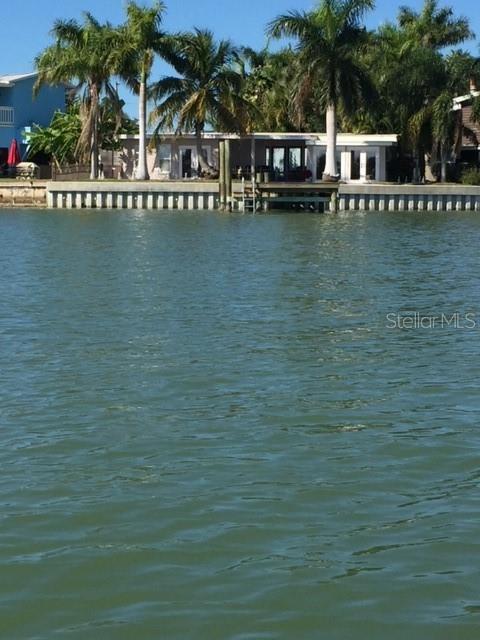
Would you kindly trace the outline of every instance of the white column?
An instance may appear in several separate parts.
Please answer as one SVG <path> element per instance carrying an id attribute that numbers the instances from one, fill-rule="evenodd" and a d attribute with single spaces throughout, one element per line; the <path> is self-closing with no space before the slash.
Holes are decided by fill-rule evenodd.
<path id="1" fill-rule="evenodd" d="M 351 151 L 341 151 L 341 179 L 347 181 L 351 179 Z"/>
<path id="2" fill-rule="evenodd" d="M 329 176 L 337 176 L 336 159 L 337 124 L 336 117 L 336 107 L 333 103 L 327 105 L 326 114 L 326 134 L 327 138 L 326 159 L 326 163 L 324 173 Z"/>

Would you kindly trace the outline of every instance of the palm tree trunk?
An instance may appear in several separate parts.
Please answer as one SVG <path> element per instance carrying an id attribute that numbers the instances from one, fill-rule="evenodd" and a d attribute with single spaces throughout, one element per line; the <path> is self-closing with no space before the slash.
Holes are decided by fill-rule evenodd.
<path id="1" fill-rule="evenodd" d="M 98 111 L 99 107 L 99 90 L 97 85 L 94 82 L 90 88 L 90 104 L 91 132 L 90 155 L 90 180 L 96 180 L 98 177 L 98 127 L 99 115 Z"/>
<path id="2" fill-rule="evenodd" d="M 437 154 L 436 145 L 434 144 L 432 149 L 430 153 L 425 153 L 425 180 L 428 182 L 433 183 L 437 182 L 437 178 L 434 172 L 434 168 L 436 164 L 437 158 Z"/>
<path id="3" fill-rule="evenodd" d="M 90 179 L 95 180 L 98 176 L 98 105 L 98 99 L 99 99 L 97 86 L 93 84 L 90 91 L 91 99 L 90 109 L 92 110 L 91 116 L 91 136 L 90 159 Z"/>
<path id="4" fill-rule="evenodd" d="M 323 175 L 323 179 L 327 179 L 338 178 L 336 163 L 336 153 L 337 131 L 336 106 L 333 102 L 327 106 L 326 115 L 326 133 L 327 137 L 326 162 Z"/>
<path id="5" fill-rule="evenodd" d="M 440 152 L 441 154 L 441 182 L 443 183 L 447 181 L 447 154 L 445 149 L 445 145 L 442 143 Z"/>
<path id="6" fill-rule="evenodd" d="M 147 166 L 146 141 L 146 76 L 145 72 L 142 72 L 139 90 L 139 139 L 138 160 L 138 164 L 135 176 L 137 180 L 148 180 L 149 176 Z"/>
<path id="7" fill-rule="evenodd" d="M 90 155 L 90 179 L 97 179 L 98 175 L 98 150 L 97 131 L 97 127 L 95 123 L 92 130 L 91 154 Z"/>

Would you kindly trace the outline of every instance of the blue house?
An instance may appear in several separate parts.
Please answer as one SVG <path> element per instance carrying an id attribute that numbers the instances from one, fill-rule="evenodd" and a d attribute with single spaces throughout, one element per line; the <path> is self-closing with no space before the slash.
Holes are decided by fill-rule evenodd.
<path id="1" fill-rule="evenodd" d="M 36 97 L 33 97 L 33 87 L 37 77 L 37 73 L 27 73 L 29 74 L 6 75 L 0 75 L 0 166 L 4 164 L 7 159 L 8 149 L 13 138 L 19 143 L 22 156 L 26 149 L 23 138 L 23 130 L 35 124 L 42 126 L 48 126 L 56 109 L 65 111 L 66 99 L 66 88 L 61 86 L 46 86 L 42 87 Z"/>

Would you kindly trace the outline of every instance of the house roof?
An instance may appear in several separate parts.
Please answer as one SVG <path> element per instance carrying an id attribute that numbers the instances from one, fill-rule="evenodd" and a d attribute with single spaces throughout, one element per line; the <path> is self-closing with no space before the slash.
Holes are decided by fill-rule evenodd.
<path id="1" fill-rule="evenodd" d="M 215 132 L 204 132 L 202 136 L 202 140 L 243 139 L 251 139 L 271 141 L 288 142 L 302 141 L 309 145 L 317 144 L 322 145 L 326 145 L 326 134 L 310 132 L 301 133 L 269 132 L 258 132 L 253 134 L 243 136 L 238 134 Z M 339 133 L 337 136 L 337 145 L 365 146 L 372 144 L 379 146 L 390 146 L 397 143 L 398 134 L 349 134 Z M 178 135 L 172 132 L 164 132 L 159 134 L 159 139 L 173 139 L 177 138 L 190 139 L 194 140 L 196 135 L 189 133 Z M 118 139 L 138 139 L 139 135 L 125 134 L 120 134 Z"/>
<path id="2" fill-rule="evenodd" d="M 468 102 L 474 98 L 479 96 L 480 95 L 480 91 L 476 90 L 472 90 L 469 94 L 464 95 L 453 98 L 453 110 L 460 110 L 462 107 L 463 103 Z"/>
<path id="3" fill-rule="evenodd" d="M 39 74 L 36 72 L 32 72 L 28 73 L 20 74 L 4 75 L 0 75 L 0 86 L 13 86 L 17 82 L 21 81 L 25 79 L 32 78 Z"/>

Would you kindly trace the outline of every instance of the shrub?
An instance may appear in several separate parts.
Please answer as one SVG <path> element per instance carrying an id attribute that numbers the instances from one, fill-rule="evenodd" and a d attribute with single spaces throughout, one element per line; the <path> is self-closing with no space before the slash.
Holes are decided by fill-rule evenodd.
<path id="1" fill-rule="evenodd" d="M 480 185 L 480 169 L 471 167 L 464 170 L 461 176 L 461 183 L 465 185 Z"/>

